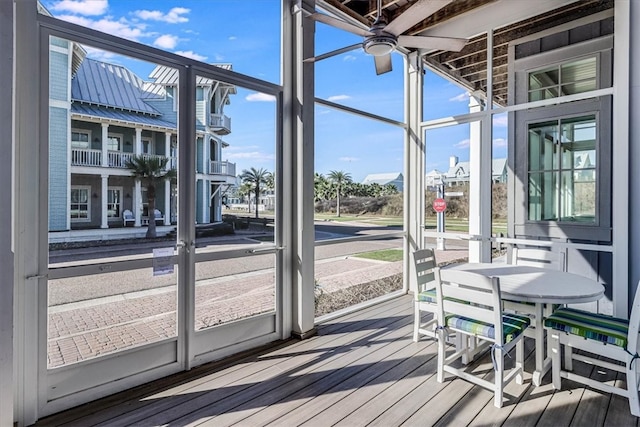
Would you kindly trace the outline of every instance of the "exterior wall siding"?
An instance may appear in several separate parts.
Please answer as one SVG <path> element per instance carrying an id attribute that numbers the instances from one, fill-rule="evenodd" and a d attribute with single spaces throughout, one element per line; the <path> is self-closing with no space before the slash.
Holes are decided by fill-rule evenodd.
<path id="1" fill-rule="evenodd" d="M 68 54 L 54 51 L 50 51 L 50 72 L 49 76 L 50 92 L 50 98 L 57 100 L 68 101 L 68 91 L 69 83 L 68 76 L 69 72 L 68 63 Z"/>
<path id="2" fill-rule="evenodd" d="M 68 205 L 68 182 L 69 177 L 68 164 L 68 143 L 69 139 L 68 130 L 68 110 L 61 108 L 51 107 L 49 111 L 50 118 L 49 141 L 49 230 L 54 231 L 62 231 L 67 229 Z"/>

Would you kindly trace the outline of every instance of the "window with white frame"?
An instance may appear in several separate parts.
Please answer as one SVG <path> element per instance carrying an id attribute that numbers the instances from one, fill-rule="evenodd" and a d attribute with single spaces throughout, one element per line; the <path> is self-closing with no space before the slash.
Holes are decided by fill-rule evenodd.
<path id="1" fill-rule="evenodd" d="M 109 187 L 107 193 L 107 214 L 108 218 L 120 218 L 122 210 L 122 187 Z"/>
<path id="2" fill-rule="evenodd" d="M 122 135 L 117 135 L 109 134 L 107 141 L 107 147 L 108 151 L 121 151 L 122 147 Z"/>
<path id="3" fill-rule="evenodd" d="M 596 223 L 596 146 L 597 124 L 595 113 L 590 115 L 559 119 L 529 124 L 528 144 L 529 148 L 528 185 L 529 221 L 552 221 L 590 223 Z"/>
<path id="4" fill-rule="evenodd" d="M 528 86 L 528 99 L 530 102 L 587 92 L 598 88 L 597 71 L 597 56 L 588 56 L 590 57 L 582 58 L 559 64 L 529 73 Z"/>
<path id="5" fill-rule="evenodd" d="M 599 96 L 522 110 L 514 113 L 515 123 L 513 135 L 515 185 L 514 194 L 514 235 L 523 235 L 607 241 L 611 240 L 611 132 L 612 96 Z M 525 103 L 584 93 L 612 86 L 612 41 L 609 36 L 561 49 L 528 56 L 515 62 L 515 103 Z"/>
<path id="6" fill-rule="evenodd" d="M 151 139 L 145 138 L 143 138 L 141 142 L 142 144 L 142 153 L 145 154 L 154 154 L 153 151 L 153 147 Z"/>
<path id="7" fill-rule="evenodd" d="M 71 188 L 70 201 L 70 219 L 73 221 L 90 221 L 90 215 L 91 187 L 87 186 L 75 186 Z"/>
<path id="8" fill-rule="evenodd" d="M 71 135 L 71 144 L 72 148 L 86 149 L 90 148 L 91 135 L 90 131 L 82 130 L 72 130 Z"/>

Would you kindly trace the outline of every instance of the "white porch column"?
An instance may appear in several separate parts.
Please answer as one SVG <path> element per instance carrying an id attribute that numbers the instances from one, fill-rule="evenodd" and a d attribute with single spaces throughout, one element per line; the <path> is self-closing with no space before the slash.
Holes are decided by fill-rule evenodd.
<path id="1" fill-rule="evenodd" d="M 283 33 L 283 65 L 282 69 L 284 86 L 283 115 L 283 148 L 282 182 L 292 184 L 282 187 L 282 242 L 286 249 L 283 270 L 292 274 L 285 279 L 283 301 L 283 338 L 293 335 L 302 339 L 316 334 L 314 318 L 314 240 L 314 137 L 314 65 L 303 61 L 303 59 L 314 55 L 314 22 L 304 16 L 298 7 L 303 7 L 312 13 L 315 8 L 315 0 L 303 2 L 282 1 Z"/>
<path id="2" fill-rule="evenodd" d="M 134 214 L 135 218 L 134 227 L 141 227 L 141 222 L 140 218 L 142 214 L 142 200 L 141 181 L 138 179 L 136 179 L 134 184 L 133 207 Z"/>
<path id="3" fill-rule="evenodd" d="M 171 202 L 170 198 L 171 192 L 171 183 L 169 179 L 165 179 L 165 193 L 164 216 L 164 225 L 170 225 L 171 223 Z"/>
<path id="4" fill-rule="evenodd" d="M 169 160 L 165 169 L 170 170 L 172 166 L 171 151 L 171 135 L 173 135 L 169 132 L 165 132 L 165 155 Z"/>
<path id="5" fill-rule="evenodd" d="M 14 322 L 14 260 L 13 235 L 17 230 L 16 226 L 19 222 L 13 215 L 14 204 L 13 195 L 17 194 L 16 183 L 19 173 L 14 166 L 12 152 L 19 153 L 17 137 L 14 145 L 13 123 L 13 104 L 11 100 L 14 95 L 12 85 L 8 83 L 13 81 L 15 57 L 13 47 L 13 27 L 14 21 L 13 2 L 0 2 L 0 58 L 0 72 L 6 83 L 0 87 L 0 98 L 6 100 L 0 104 L 0 152 L 4 153 L 0 158 L 0 182 L 4 183 L 3 189 L 0 193 L 0 226 L 0 426 L 10 426 L 14 425 L 14 397 L 21 388 L 14 384 L 14 332 L 16 336 L 16 341 L 21 341 L 20 328 Z M 28 3 L 27 7 L 35 7 L 33 3 Z M 26 75 L 25 80 L 30 78 Z"/>
<path id="6" fill-rule="evenodd" d="M 486 115 L 490 120 L 477 121 L 470 123 L 470 175 L 469 198 L 469 234 L 475 236 L 482 236 L 481 240 L 470 240 L 469 245 L 469 262 L 491 262 L 491 243 L 488 239 L 491 235 L 491 178 L 492 170 L 491 147 L 491 130 L 489 130 L 489 138 L 482 137 L 487 135 L 485 126 L 491 127 L 490 115 Z M 479 112 L 482 107 L 481 102 L 472 95 L 470 98 L 469 113 Z"/>
<path id="7" fill-rule="evenodd" d="M 417 290 L 417 284 L 412 254 L 416 250 L 425 247 L 424 237 L 425 187 L 425 147 L 424 134 L 419 127 L 422 119 L 423 77 L 423 69 L 421 57 L 415 52 L 408 56 L 405 62 L 405 117 L 407 117 L 407 127 L 404 146 L 404 170 L 403 191 L 405 195 L 404 200 L 404 228 L 407 233 L 404 245 L 404 271 L 408 273 L 404 275 L 404 287 L 414 292 Z"/>
<path id="8" fill-rule="evenodd" d="M 100 199 L 101 207 L 101 228 L 104 229 L 108 228 L 108 211 L 107 207 L 108 203 L 108 179 L 109 175 L 103 174 L 101 177 L 101 201 Z"/>
<path id="9" fill-rule="evenodd" d="M 108 131 L 109 125 L 105 123 L 101 124 L 101 129 L 102 147 L 101 145 L 102 153 L 102 167 L 109 167 L 108 154 Z"/>
<path id="10" fill-rule="evenodd" d="M 640 4 L 636 1 L 616 1 L 614 5 L 615 17 L 614 25 L 615 31 L 614 70 L 613 80 L 614 84 L 612 152 L 612 235 L 613 247 L 612 262 L 613 314 L 618 317 L 627 317 L 640 276 L 640 264 L 636 261 L 640 260 L 640 225 L 637 220 L 640 214 L 640 174 L 637 167 L 640 157 L 640 148 L 637 142 L 640 137 L 640 123 L 637 119 L 640 113 L 640 28 L 637 24 L 640 17 Z"/>
<path id="11" fill-rule="evenodd" d="M 142 138 L 141 140 L 142 129 L 140 128 L 135 128 L 135 133 L 134 154 L 138 155 L 142 153 Z"/>

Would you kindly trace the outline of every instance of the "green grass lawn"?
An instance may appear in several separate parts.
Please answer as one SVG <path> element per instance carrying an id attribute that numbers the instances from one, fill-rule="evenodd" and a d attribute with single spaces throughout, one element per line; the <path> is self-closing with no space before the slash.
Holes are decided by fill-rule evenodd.
<path id="1" fill-rule="evenodd" d="M 384 226 L 396 226 L 401 227 L 403 219 L 399 217 L 385 217 L 371 216 L 341 215 L 341 217 L 337 217 L 333 214 L 327 214 L 315 213 L 315 219 L 320 221 L 327 220 L 338 222 L 349 222 L 354 221 L 367 223 Z M 468 233 L 468 219 L 464 218 L 445 218 L 445 231 L 452 232 L 459 232 Z M 505 220 L 493 220 L 492 229 L 492 233 L 506 233 L 507 229 L 507 224 Z M 425 227 L 431 231 L 434 231 L 436 227 L 436 218 L 427 218 L 425 221 Z"/>
<path id="2" fill-rule="evenodd" d="M 377 251 L 358 254 L 353 256 L 357 257 L 376 260 L 381 261 L 394 262 L 403 260 L 403 251 L 400 249 L 386 249 Z"/>

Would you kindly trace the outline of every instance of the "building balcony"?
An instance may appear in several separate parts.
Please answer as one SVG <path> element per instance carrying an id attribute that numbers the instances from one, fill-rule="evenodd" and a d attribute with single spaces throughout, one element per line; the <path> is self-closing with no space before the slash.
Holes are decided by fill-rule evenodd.
<path id="1" fill-rule="evenodd" d="M 107 151 L 107 162 L 103 164 L 103 159 L 102 150 L 73 148 L 71 155 L 71 166 L 105 167 L 122 169 L 126 169 L 127 161 L 131 159 L 134 155 L 133 153 L 126 153 L 114 151 Z M 161 155 L 144 154 L 144 158 L 151 158 L 151 157 L 164 159 L 166 157 Z M 176 158 L 170 158 L 169 164 L 172 168 L 176 167 Z"/>
<path id="2" fill-rule="evenodd" d="M 210 114 L 209 125 L 213 132 L 219 135 L 228 135 L 231 131 L 231 120 L 228 116 L 221 114 Z"/>
<path id="3" fill-rule="evenodd" d="M 231 178 L 235 180 L 236 174 L 236 164 L 226 161 L 210 161 L 209 164 L 208 174 L 214 176 L 214 180 L 227 181 Z"/>

